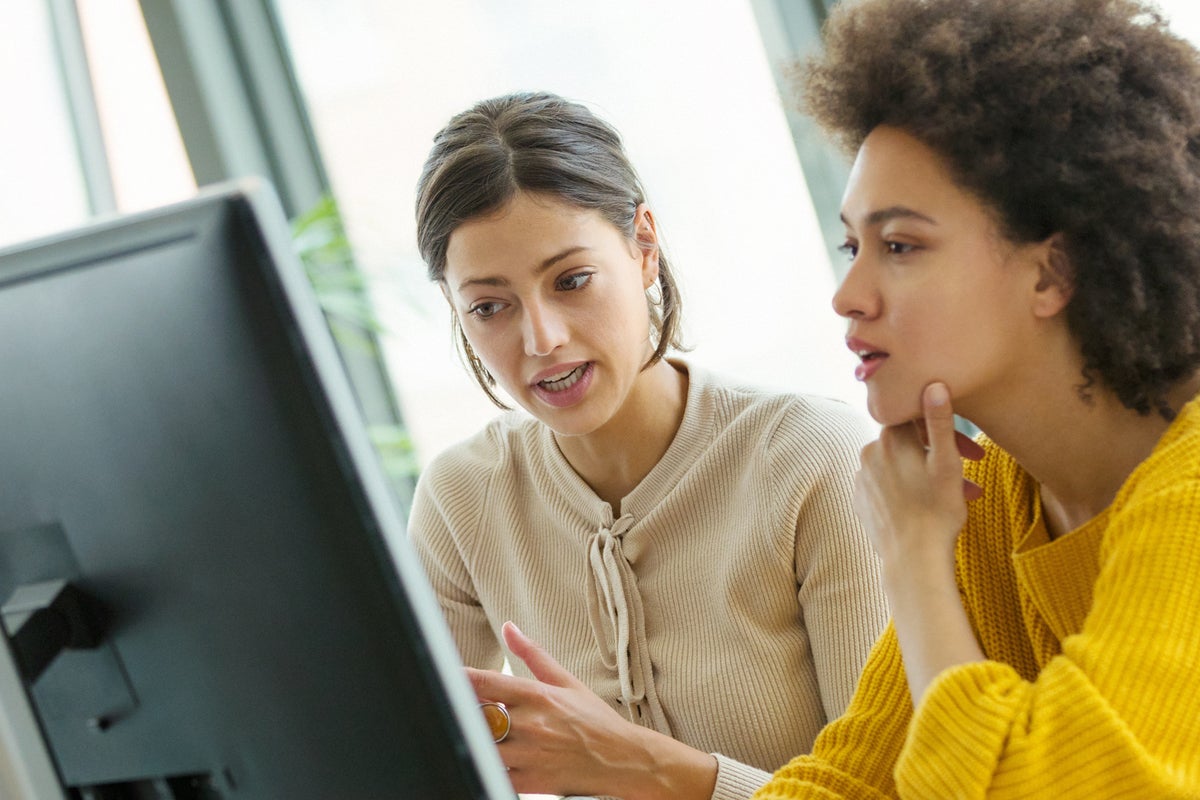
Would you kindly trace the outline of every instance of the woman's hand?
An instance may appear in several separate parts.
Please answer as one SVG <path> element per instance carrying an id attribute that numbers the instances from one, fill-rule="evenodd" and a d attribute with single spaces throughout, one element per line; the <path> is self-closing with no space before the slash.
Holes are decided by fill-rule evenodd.
<path id="1" fill-rule="evenodd" d="M 467 674 L 480 701 L 504 702 L 511 720 L 508 736 L 498 747 L 516 792 L 592 795 L 613 795 L 630 798 L 677 797 L 709 798 L 716 779 L 716 763 L 713 757 L 625 720 L 535 643 L 509 621 L 501 629 L 506 645 L 513 655 L 525 663 L 536 681 L 468 667 Z"/>
<path id="2" fill-rule="evenodd" d="M 906 562 L 938 557 L 952 565 L 955 540 L 966 519 L 966 501 L 981 496 L 979 487 L 963 478 L 960 457 L 979 459 L 983 454 L 982 447 L 955 429 L 949 394 L 944 384 L 934 383 L 925 388 L 922 398 L 924 419 L 884 428 L 878 440 L 867 445 L 862 452 L 862 467 L 856 479 L 854 506 L 887 570 L 893 566 L 903 569 Z"/>
<path id="3" fill-rule="evenodd" d="M 915 706 L 938 673 L 950 666 L 984 659 L 957 590 L 954 561 L 955 542 L 967 518 L 966 502 L 982 495 L 979 487 L 963 478 L 960 457 L 979 459 L 984 455 L 981 446 L 955 430 L 948 388 L 939 382 L 926 387 L 922 396 L 924 419 L 883 429 L 879 440 L 863 448 L 862 466 L 856 480 L 854 506 L 880 556 L 884 582 Z"/>

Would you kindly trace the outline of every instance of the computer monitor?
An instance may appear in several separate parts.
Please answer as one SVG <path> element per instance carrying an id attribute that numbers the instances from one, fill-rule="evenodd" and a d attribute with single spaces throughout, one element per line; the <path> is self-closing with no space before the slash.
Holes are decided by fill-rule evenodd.
<path id="1" fill-rule="evenodd" d="M 396 799 L 515 798 L 431 591 L 407 543 L 402 518 L 369 441 L 323 316 L 291 249 L 285 220 L 272 188 L 259 180 L 217 187 L 178 205 L 100 223 L 0 252 L 0 593 L 6 634 L 0 641 L 19 666 L 38 731 L 17 732 L 43 741 L 64 796 L 79 797 Z"/>

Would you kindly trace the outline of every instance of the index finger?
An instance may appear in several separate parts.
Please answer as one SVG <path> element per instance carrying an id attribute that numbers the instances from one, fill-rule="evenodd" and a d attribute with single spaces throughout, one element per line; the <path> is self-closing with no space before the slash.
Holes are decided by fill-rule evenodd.
<path id="1" fill-rule="evenodd" d="M 961 474 L 961 465 L 958 444 L 957 432 L 954 426 L 954 417 L 948 389 L 944 383 L 934 382 L 926 387 L 922 396 L 924 420 L 929 451 L 927 460 L 940 469 L 952 470 L 957 474 Z"/>
<path id="2" fill-rule="evenodd" d="M 496 671 L 465 667 L 465 673 L 479 701 L 484 702 L 491 701 L 500 702 L 510 705 L 520 703 L 536 691 L 537 682 L 529 679 L 509 675 Z"/>

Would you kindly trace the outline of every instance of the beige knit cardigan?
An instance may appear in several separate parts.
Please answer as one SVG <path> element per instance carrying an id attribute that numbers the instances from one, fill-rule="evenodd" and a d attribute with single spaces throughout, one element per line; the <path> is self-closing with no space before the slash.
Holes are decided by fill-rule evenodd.
<path id="1" fill-rule="evenodd" d="M 775 769 L 810 746 L 824 723 L 839 716 L 852 695 L 860 669 L 888 618 L 876 558 L 851 508 L 852 481 L 861 446 L 873 433 L 863 418 L 839 401 L 735 386 L 689 364 L 673 362 L 690 374 L 684 419 L 665 456 L 613 512 L 570 467 L 548 427 L 517 411 L 500 417 L 478 434 L 438 456 L 419 479 L 409 531 L 466 664 L 499 670 L 504 659 L 498 628 L 511 619 L 617 711 L 631 720 L 717 756 L 719 773 L 713 800 L 746 799 Z M 528 676 L 518 661 L 514 673 Z"/>

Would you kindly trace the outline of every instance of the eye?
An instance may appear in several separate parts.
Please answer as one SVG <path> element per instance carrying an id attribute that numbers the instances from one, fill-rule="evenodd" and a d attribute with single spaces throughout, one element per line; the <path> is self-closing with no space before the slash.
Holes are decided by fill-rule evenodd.
<path id="1" fill-rule="evenodd" d="M 563 291 L 574 291 L 583 288 L 591 279 L 593 273 L 587 272 L 577 272 L 560 277 L 556 282 L 556 289 Z"/>
<path id="2" fill-rule="evenodd" d="M 849 260 L 853 260 L 856 256 L 858 251 L 858 247 L 857 243 L 848 240 L 838 247 L 838 251 L 846 255 Z"/>
<path id="3" fill-rule="evenodd" d="M 904 255 L 911 252 L 916 249 L 916 246 L 905 243 L 893 241 L 886 241 L 885 248 L 888 253 L 892 255 Z"/>
<path id="4" fill-rule="evenodd" d="M 468 313 L 480 319 L 489 319 L 502 309 L 504 304 L 492 301 L 486 301 L 474 305 L 469 308 Z"/>

